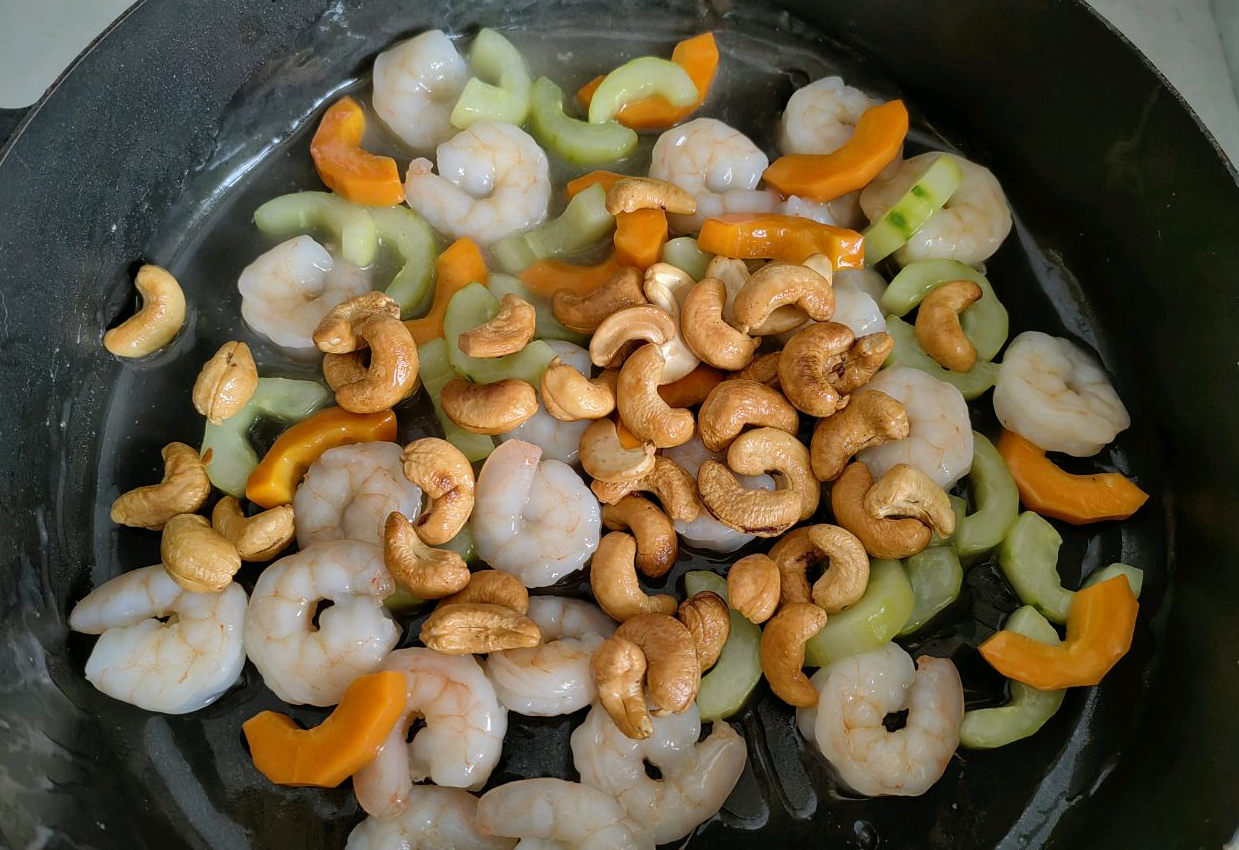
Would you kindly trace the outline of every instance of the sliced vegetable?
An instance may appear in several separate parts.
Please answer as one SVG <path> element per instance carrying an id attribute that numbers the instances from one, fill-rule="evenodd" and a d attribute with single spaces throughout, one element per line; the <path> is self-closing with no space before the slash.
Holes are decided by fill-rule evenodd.
<path id="1" fill-rule="evenodd" d="M 658 386 L 659 395 L 669 407 L 680 408 L 700 405 L 714 388 L 726 377 L 727 373 L 703 363 L 694 368 L 688 375 L 676 381 Z"/>
<path id="2" fill-rule="evenodd" d="M 378 252 L 378 237 L 375 223 L 366 208 L 349 202 L 341 197 L 324 192 L 299 192 L 277 197 L 261 205 L 254 213 L 255 224 L 262 233 L 282 238 L 323 231 L 340 244 L 342 256 L 356 265 L 367 266 L 373 262 Z"/>
<path id="3" fill-rule="evenodd" d="M 835 269 L 864 267 L 864 241 L 861 234 L 848 229 L 820 223 L 803 217 L 778 214 L 751 214 L 739 213 L 708 219 L 704 223 L 698 237 L 698 246 L 702 251 L 740 259 L 775 259 L 798 264 L 813 254 L 820 253 L 827 256 Z"/>
<path id="4" fill-rule="evenodd" d="M 1121 563 L 1115 563 L 1096 571 L 1088 577 L 1085 583 L 1085 587 L 1090 587 L 1117 576 L 1122 576 L 1126 578 L 1135 597 L 1139 599 L 1141 595 L 1143 584 L 1143 570 Z"/>
<path id="5" fill-rule="evenodd" d="M 471 463 L 484 460 L 496 448 L 493 437 L 467 432 L 446 416 L 440 401 L 440 395 L 444 386 L 457 375 L 448 358 L 446 341 L 440 337 L 419 346 L 419 375 L 434 409 L 436 418 L 444 434 L 444 438 L 462 452 Z"/>
<path id="6" fill-rule="evenodd" d="M 669 240 L 664 246 L 661 255 L 662 261 L 678 267 L 699 282 L 705 275 L 706 269 L 713 255 L 699 249 L 696 238 L 689 236 L 684 236 Z"/>
<path id="7" fill-rule="evenodd" d="M 291 502 L 296 488 L 309 467 L 327 450 L 341 446 L 370 441 L 394 441 L 397 435 L 395 414 L 390 410 L 372 414 L 354 414 L 337 407 L 322 410 L 292 426 L 278 438 L 246 481 L 245 496 L 263 508 L 271 508 Z"/>
<path id="8" fill-rule="evenodd" d="M 452 125 L 462 130 L 479 121 L 496 121 L 522 126 L 529 112 L 532 77 L 523 56 L 509 41 L 493 29 L 485 28 L 479 31 L 469 51 L 469 63 L 479 76 L 469 79 L 449 117 Z"/>
<path id="9" fill-rule="evenodd" d="M 866 261 L 871 266 L 886 258 L 901 247 L 942 208 L 962 183 L 962 171 L 954 158 L 945 154 L 936 158 L 903 196 L 864 231 L 866 242 Z"/>
<path id="10" fill-rule="evenodd" d="M 374 207 L 369 211 L 381 242 L 400 258 L 402 265 L 385 290 L 386 294 L 399 304 L 403 315 L 410 314 L 423 304 L 435 279 L 434 272 L 438 243 L 433 231 L 417 213 L 405 206 Z"/>
<path id="11" fill-rule="evenodd" d="M 326 186 L 347 200 L 363 205 L 388 206 L 403 203 L 404 192 L 397 165 L 393 158 L 371 154 L 360 148 L 366 122 L 365 114 L 355 99 L 346 95 L 330 107 L 323 116 L 311 142 L 310 151 L 318 174 Z"/>
<path id="12" fill-rule="evenodd" d="M 629 156 L 639 142 L 635 132 L 615 121 L 592 123 L 569 117 L 564 110 L 562 89 L 549 79 L 542 77 L 533 84 L 530 125 L 534 136 L 547 148 L 565 160 L 575 165 L 591 165 L 615 162 Z"/>
<path id="13" fill-rule="evenodd" d="M 249 441 L 249 431 L 259 418 L 266 418 L 289 424 L 299 421 L 331 401 L 332 393 L 317 382 L 276 378 L 259 378 L 254 392 L 243 409 L 219 424 L 206 423 L 201 449 L 202 456 L 211 455 L 205 469 L 213 485 L 229 495 L 239 498 L 245 495 L 246 481 L 260 460 Z"/>
<path id="14" fill-rule="evenodd" d="M 534 340 L 517 353 L 497 358 L 477 358 L 466 355 L 459 349 L 459 338 L 461 334 L 490 320 L 499 313 L 499 301 L 487 288 L 478 284 L 470 284 L 453 297 L 444 320 L 445 337 L 449 362 L 458 373 L 478 383 L 490 383 L 509 378 L 518 378 L 538 388 L 543 373 L 555 355 L 554 350 L 544 341 Z"/>
<path id="15" fill-rule="evenodd" d="M 1059 709 L 1066 693 L 1064 689 L 1042 691 L 1016 681 L 1010 681 L 1010 700 L 1003 706 L 966 711 L 960 733 L 961 746 L 974 749 L 987 749 L 1000 747 L 1034 735 Z M 1004 624 L 1004 629 L 1050 646 L 1058 646 L 1061 642 L 1059 635 L 1051 624 L 1031 606 L 1023 606 L 1011 614 Z"/>
<path id="16" fill-rule="evenodd" d="M 1019 494 L 1014 481 L 1001 454 L 985 436 L 973 431 L 974 452 L 971 469 L 968 475 L 970 494 L 976 510 L 959 518 L 951 543 L 958 555 L 967 561 L 992 549 L 1005 538 L 1019 511 Z"/>
<path id="17" fill-rule="evenodd" d="M 647 56 L 633 59 L 606 75 L 593 94 L 589 102 L 588 115 L 590 123 L 599 123 L 612 120 L 625 105 L 653 96 L 660 96 L 675 109 L 691 108 L 698 102 L 699 92 L 692 78 L 682 66 L 668 60 Z"/>
<path id="18" fill-rule="evenodd" d="M 349 685 L 340 702 L 325 721 L 314 729 L 301 729 L 289 716 L 266 710 L 245 721 L 243 729 L 255 767 L 272 782 L 280 785 L 334 788 L 372 761 L 407 707 L 407 683 L 405 674 L 383 671 L 358 678 Z"/>
<path id="19" fill-rule="evenodd" d="M 491 249 L 500 266 L 509 273 L 518 274 L 538 260 L 552 259 L 583 251 L 595 245 L 610 235 L 615 225 L 615 219 L 605 208 L 606 190 L 597 185 L 582 191 L 571 199 L 560 216 L 532 230 L 508 236 L 494 244 Z"/>
<path id="20" fill-rule="evenodd" d="M 555 260 L 538 260 L 519 274 L 520 280 L 529 286 L 530 290 L 541 297 L 548 298 L 560 291 L 567 291 L 577 295 L 584 295 L 593 291 L 614 276 L 620 266 L 613 253 L 603 262 L 593 266 L 581 266 L 565 263 Z"/>
<path id="21" fill-rule="evenodd" d="M 566 185 L 566 194 L 569 200 L 581 192 L 595 185 L 600 185 L 605 192 L 609 192 L 614 184 L 628 175 L 621 174 L 606 170 L 595 170 L 569 181 Z"/>
<path id="22" fill-rule="evenodd" d="M 953 260 L 927 260 L 911 263 L 898 273 L 882 295 L 880 305 L 884 311 L 900 317 L 904 316 L 917 306 L 930 291 L 945 283 L 957 280 L 967 280 L 976 283 L 982 290 L 982 297 L 962 312 L 960 319 L 962 329 L 977 351 L 978 360 L 991 361 L 1006 342 L 1008 335 L 1008 314 L 986 277 L 971 267 Z"/>
<path id="23" fill-rule="evenodd" d="M 470 283 L 486 284 L 488 280 L 487 268 L 480 249 L 474 241 L 466 236 L 457 240 L 439 255 L 435 262 L 436 286 L 433 303 L 425 316 L 405 322 L 416 343 L 421 346 L 436 338 L 442 337 L 444 332 L 444 317 L 452 297 Z"/>
<path id="24" fill-rule="evenodd" d="M 1035 513 L 1028 511 L 1020 514 L 997 549 L 1000 568 L 1022 602 L 1033 606 L 1051 621 L 1057 623 L 1066 622 L 1074 593 L 1064 588 L 1057 570 L 1058 553 L 1063 540 L 1050 523 Z"/>
<path id="25" fill-rule="evenodd" d="M 819 202 L 827 202 L 864 187 L 898 156 L 909 128 L 909 116 L 902 100 L 893 100 L 870 108 L 862 114 L 850 139 L 830 154 L 796 154 L 781 156 L 765 170 L 763 177 L 767 183 L 785 196 L 793 195 Z M 918 184 L 912 187 L 910 194 L 917 192 Z"/>
<path id="26" fill-rule="evenodd" d="M 1150 497 L 1130 480 L 1119 473 L 1105 473 L 1077 475 L 1064 471 L 1046 457 L 1045 451 L 1014 432 L 1004 431 L 999 441 L 998 450 L 1008 465 L 1024 505 L 1038 513 L 1077 525 L 1109 520 L 1120 520 L 1131 517 Z"/>
<path id="27" fill-rule="evenodd" d="M 501 273 L 495 273 L 490 276 L 488 288 L 499 299 L 508 294 L 516 295 L 532 305 L 536 313 L 535 338 L 543 340 L 563 340 L 578 345 L 586 346 L 590 337 L 567 329 L 556 319 L 548 299 L 537 294 L 519 278 Z"/>
<path id="28" fill-rule="evenodd" d="M 821 667 L 839 659 L 881 647 L 895 637 L 903 628 L 916 606 L 913 590 L 902 565 L 897 561 L 873 560 L 871 564 L 869 582 L 864 594 L 856 604 L 836 614 L 831 614 L 825 626 L 806 643 L 806 666 Z"/>
<path id="29" fill-rule="evenodd" d="M 729 607 L 730 631 L 715 665 L 702 677 L 696 701 L 703 722 L 711 722 L 731 717 L 741 709 L 762 677 L 759 649 L 761 629 Z M 727 581 L 710 571 L 695 571 L 685 574 L 686 593 L 690 596 L 702 591 L 712 591 L 727 600 Z"/>
<path id="30" fill-rule="evenodd" d="M 887 365 L 901 365 L 917 369 L 956 387 L 967 400 L 975 399 L 993 387 L 998 377 L 999 365 L 979 358 L 973 368 L 966 372 L 957 372 L 945 369 L 928 355 L 917 340 L 914 326 L 893 315 L 888 315 L 886 319 L 887 331 L 894 339 L 894 347 L 887 361 Z"/>
<path id="31" fill-rule="evenodd" d="M 625 104 L 616 116 L 619 122 L 634 129 L 654 129 L 668 127 L 681 121 L 702 105 L 708 94 L 718 68 L 719 54 L 713 33 L 707 32 L 679 42 L 672 53 L 671 61 L 685 69 L 692 80 L 697 90 L 697 100 L 687 107 L 675 107 L 664 98 L 658 95 Z M 590 104 L 594 94 L 606 77 L 598 76 L 579 90 L 577 96 L 587 108 Z"/>
<path id="32" fill-rule="evenodd" d="M 906 623 L 898 634 L 902 636 L 910 635 L 918 631 L 958 598 L 963 580 L 963 570 L 956 552 L 949 546 L 937 546 L 928 548 L 904 561 L 903 566 L 912 590 L 914 605 Z"/>
<path id="33" fill-rule="evenodd" d="M 669 233 L 666 213 L 658 209 L 641 209 L 633 212 L 621 212 L 615 216 L 616 228 L 614 235 L 615 257 L 621 266 L 632 266 L 644 270 L 659 261 Z"/>
<path id="34" fill-rule="evenodd" d="M 1131 647 L 1139 605 L 1125 576 L 1116 576 L 1094 586 L 1083 589 L 1075 595 L 1067 622 L 1067 639 L 1059 646 L 1050 646 L 1009 630 L 1000 631 L 979 646 L 982 656 L 999 672 L 1011 679 L 1041 690 L 1097 685 Z"/>

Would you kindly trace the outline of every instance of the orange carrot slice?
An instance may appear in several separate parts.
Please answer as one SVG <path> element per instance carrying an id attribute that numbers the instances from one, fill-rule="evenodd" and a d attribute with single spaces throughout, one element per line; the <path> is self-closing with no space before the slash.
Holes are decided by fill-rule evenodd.
<path id="1" fill-rule="evenodd" d="M 404 202 L 404 192 L 397 165 L 393 158 L 371 154 L 360 147 L 366 124 L 365 115 L 357 101 L 347 95 L 331 106 L 323 116 L 311 142 L 310 150 L 317 172 L 326 186 L 349 201 L 372 206 L 390 206 Z"/>
<path id="2" fill-rule="evenodd" d="M 587 295 L 609 280 L 621 266 L 614 253 L 601 263 L 593 266 L 578 266 L 554 260 L 539 260 L 518 275 L 534 294 L 549 297 L 560 291 L 567 291 L 575 295 Z"/>
<path id="3" fill-rule="evenodd" d="M 668 220 L 665 212 L 658 209 L 640 209 L 632 212 L 621 212 L 616 215 L 616 229 L 613 237 L 616 259 L 620 265 L 637 267 L 643 271 L 660 260 L 662 250 L 668 238 Z"/>
<path id="4" fill-rule="evenodd" d="M 423 345 L 432 340 L 444 336 L 443 321 L 450 301 L 457 292 L 475 281 L 485 286 L 488 281 L 488 272 L 481 250 L 473 240 L 462 236 L 439 255 L 435 262 L 436 276 L 434 301 L 425 316 L 403 322 L 418 345 Z"/>
<path id="5" fill-rule="evenodd" d="M 601 185 L 605 191 L 609 192 L 612 186 L 619 180 L 627 176 L 629 176 L 605 170 L 596 170 L 571 180 L 566 185 L 567 198 L 571 199 L 577 194 L 595 185 Z"/>
<path id="6" fill-rule="evenodd" d="M 713 33 L 707 32 L 682 41 L 673 50 L 671 61 L 683 67 L 698 90 L 698 98 L 694 103 L 682 108 L 676 107 L 660 96 L 653 96 L 624 105 L 615 118 L 622 124 L 632 129 L 655 129 L 668 127 L 681 121 L 701 106 L 708 94 L 718 69 L 719 54 Z M 589 82 L 578 91 L 577 96 L 587 109 L 604 76 L 599 76 Z"/>
<path id="7" fill-rule="evenodd" d="M 658 391 L 664 402 L 673 408 L 685 408 L 701 404 L 709 394 L 724 378 L 727 373 L 705 364 L 700 364 L 692 372 L 676 381 L 659 386 Z"/>
<path id="8" fill-rule="evenodd" d="M 799 264 L 814 253 L 822 253 L 829 258 L 834 268 L 862 268 L 864 264 L 864 237 L 856 231 L 824 224 L 802 217 L 777 214 L 747 214 L 741 213 L 706 219 L 698 236 L 698 249 L 704 252 L 742 259 L 775 259 Z"/>

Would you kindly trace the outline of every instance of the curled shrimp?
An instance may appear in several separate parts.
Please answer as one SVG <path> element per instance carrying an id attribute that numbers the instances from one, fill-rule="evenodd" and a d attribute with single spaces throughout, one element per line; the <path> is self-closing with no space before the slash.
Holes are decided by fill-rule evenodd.
<path id="1" fill-rule="evenodd" d="M 334 706 L 355 678 L 376 671 L 401 634 L 382 602 L 396 587 L 385 569 L 381 548 L 352 539 L 323 542 L 277 561 L 263 571 L 255 586 L 245 624 L 245 649 L 269 688 L 286 703 Z M 320 602 L 332 603 L 320 611 Z"/>
<path id="2" fill-rule="evenodd" d="M 407 805 L 400 813 L 386 817 L 369 816 L 350 832 L 345 850 L 439 850 L 444 847 L 456 850 L 511 850 L 516 842 L 511 839 L 480 834 L 476 823 L 477 797 L 462 789 L 439 787 L 434 785 L 420 785 L 413 788 Z"/>
<path id="3" fill-rule="evenodd" d="M 450 114 L 470 75 L 468 67 L 451 40 L 441 30 L 430 30 L 386 50 L 375 59 L 373 79 L 373 106 L 380 119 L 406 144 L 419 151 L 428 151 L 452 136 L 456 132 L 450 121 Z"/>
<path id="4" fill-rule="evenodd" d="M 555 460 L 542 460 L 541 448 L 517 439 L 500 444 L 485 462 L 476 482 L 474 514 L 471 523 L 478 555 L 492 567 L 513 573 L 528 587 L 543 587 L 582 567 L 596 549 L 600 538 L 601 510 L 598 500 L 570 466 Z"/>
<path id="5" fill-rule="evenodd" d="M 967 405 L 958 389 L 917 369 L 898 366 L 881 371 L 861 390 L 878 390 L 902 402 L 907 412 L 910 427 L 908 437 L 863 450 L 856 456 L 869 466 L 875 480 L 895 465 L 903 463 L 917 467 L 946 490 L 970 471 L 973 453 L 973 434 Z"/>
<path id="6" fill-rule="evenodd" d="M 845 84 L 840 76 L 832 76 L 819 79 L 799 89 L 789 98 L 779 125 L 778 148 L 785 154 L 829 154 L 841 147 L 850 139 L 861 116 L 877 102 L 860 90 Z"/>
<path id="7" fill-rule="evenodd" d="M 590 670 L 590 660 L 594 650 L 613 632 L 616 624 L 592 603 L 555 596 L 535 596 L 530 599 L 527 614 L 539 627 L 544 642 L 535 647 L 513 649 L 489 654 L 485 666 L 500 700 L 510 710 L 527 716 L 558 716 L 575 712 L 589 705 L 598 696 Z"/>
<path id="8" fill-rule="evenodd" d="M 940 779 L 958 746 L 964 711 L 964 694 L 958 671 L 949 659 L 920 656 L 915 665 L 906 651 L 892 643 L 869 652 L 843 658 L 818 671 L 810 680 L 821 695 L 816 706 L 798 710 L 798 725 L 808 741 L 815 744 L 849 787 L 866 796 L 919 796 Z M 891 733 L 884 725 L 885 716 L 907 709 L 906 726 Z"/>
<path id="9" fill-rule="evenodd" d="M 382 667 L 407 676 L 407 708 L 384 743 L 376 759 L 354 776 L 354 786 L 361 807 L 371 815 L 386 817 L 403 811 L 416 797 L 414 782 L 429 778 L 438 785 L 476 790 L 484 785 L 499 759 L 507 726 L 507 714 L 480 665 L 471 655 L 447 656 L 425 648 L 406 648 L 390 653 Z M 405 744 L 411 724 L 422 718 L 426 726 L 416 732 L 412 740 Z"/>
<path id="10" fill-rule="evenodd" d="M 628 816 L 623 807 L 610 795 L 588 785 L 551 778 L 537 778 L 511 782 L 490 790 L 479 799 L 477 820 L 479 827 L 489 834 L 520 838 L 522 847 L 554 848 L 563 850 L 654 850 L 654 840 L 646 828 Z"/>
<path id="11" fill-rule="evenodd" d="M 615 796 L 633 820 L 648 826 L 657 845 L 682 839 L 719 810 L 740 778 L 748 759 L 744 738 L 726 722 L 716 722 L 710 735 L 699 742 L 701 721 L 695 703 L 684 713 L 653 718 L 653 735 L 646 740 L 633 740 L 621 732 L 600 704 L 595 704 L 580 727 L 571 736 L 574 763 L 583 782 Z M 647 775 L 646 762 L 658 768 L 662 778 L 655 779 Z"/>
<path id="12" fill-rule="evenodd" d="M 515 439 L 522 440 L 537 446 L 543 450 L 543 457 L 572 465 L 577 462 L 581 437 L 590 424 L 590 420 L 566 422 L 555 419 L 540 402 L 536 413 L 516 429 L 500 434 L 500 442 Z M 560 360 L 588 378 L 592 375 L 592 365 L 588 350 L 569 342 L 557 340 L 546 340 Z"/>
<path id="13" fill-rule="evenodd" d="M 406 202 L 437 230 L 454 238 L 468 236 L 485 247 L 510 234 L 533 227 L 545 219 L 551 194 L 548 157 L 530 135 L 514 125 L 496 122 L 478 122 L 437 147 L 438 174 L 433 173 L 429 159 L 419 158 L 410 163 L 405 182 Z"/>
<path id="14" fill-rule="evenodd" d="M 1038 332 L 1025 332 L 1016 337 L 1007 348 L 993 395 L 994 410 L 1003 427 L 1019 434 L 1047 451 L 1061 452 L 1078 457 L 1093 456 L 1131 424 L 1130 416 L 1105 372 L 1094 358 L 1070 341 Z"/>
<path id="15" fill-rule="evenodd" d="M 735 530 L 718 521 L 703 510 L 694 521 L 674 520 L 674 525 L 684 544 L 696 548 L 725 553 L 734 551 L 756 538 Z M 663 450 L 662 454 L 680 466 L 695 479 L 700 467 L 708 458 L 725 463 L 726 452 L 712 452 L 706 449 L 699 434 L 695 433 L 692 439 L 682 445 Z M 765 474 L 757 476 L 735 476 L 745 488 L 771 490 L 775 489 L 775 481 L 771 476 Z"/>
<path id="16" fill-rule="evenodd" d="M 92 591 L 75 606 L 68 620 L 71 630 L 100 635 L 85 666 L 85 676 L 101 693 L 150 711 L 180 715 L 211 704 L 238 679 L 245 659 L 243 641 L 246 607 L 246 593 L 235 582 L 220 593 L 192 593 L 181 588 L 160 564 L 123 573 Z"/>
<path id="17" fill-rule="evenodd" d="M 836 270 L 833 274 L 833 286 L 836 302 L 835 312 L 831 320 L 848 326 L 857 338 L 886 330 L 886 321 L 879 302 L 887 284 L 881 275 L 869 268 Z"/>
<path id="18" fill-rule="evenodd" d="M 414 518 L 420 512 L 422 492 L 403 475 L 400 445 L 387 442 L 368 442 L 338 447 L 327 451 L 310 467 L 293 500 L 298 544 L 303 550 L 316 543 L 345 538 L 358 540 L 378 546 L 383 545 L 385 520 L 393 510 Z"/>
<path id="19" fill-rule="evenodd" d="M 370 290 L 369 273 L 341 257 L 334 256 L 310 236 L 299 236 L 284 242 L 261 255 L 243 270 L 238 281 L 242 317 L 249 326 L 283 348 L 314 350 L 313 332 L 324 316 L 339 303 Z"/>

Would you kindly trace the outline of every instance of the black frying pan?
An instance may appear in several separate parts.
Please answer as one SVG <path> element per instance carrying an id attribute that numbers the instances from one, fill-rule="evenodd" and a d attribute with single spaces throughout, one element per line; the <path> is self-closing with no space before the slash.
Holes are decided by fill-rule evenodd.
<path id="1" fill-rule="evenodd" d="M 238 734 L 239 719 L 276 703 L 250 669 L 238 689 L 210 709 L 185 717 L 153 716 L 101 696 L 81 676 L 89 642 L 66 634 L 66 612 L 94 583 L 157 559 L 151 536 L 113 528 L 105 511 L 116 491 L 151 479 L 170 433 L 193 442 L 200 426 L 187 412 L 191 376 L 218 341 L 198 332 L 217 311 L 235 311 L 235 275 L 257 249 L 247 216 L 266 196 L 312 184 L 302 130 L 318 101 L 342 81 L 365 73 L 374 54 L 389 42 L 422 28 L 517 27 L 525 40 L 575 27 L 599 33 L 586 71 L 612 66 L 634 28 L 665 40 L 709 26 L 741 55 L 777 57 L 776 67 L 751 85 L 755 108 L 770 108 L 829 61 L 917 107 L 921 142 L 955 146 L 996 170 L 1019 216 L 1016 230 L 991 265 L 1018 330 L 1034 327 L 1075 335 L 1100 351 L 1138 421 L 1109 458 L 1160 494 L 1135 524 L 1067 538 L 1065 577 L 1120 558 L 1147 570 L 1141 622 L 1132 654 L 1102 687 L 1072 693 L 1060 714 L 1037 737 L 993 753 L 963 753 L 929 794 L 914 800 L 857 801 L 840 794 L 820 761 L 797 745 L 787 712 L 760 694 L 742 717 L 755 764 L 718 818 L 701 829 L 693 846 L 1006 847 L 1219 847 L 1239 826 L 1239 727 L 1231 713 L 1239 688 L 1239 556 L 1239 443 L 1232 437 L 1239 372 L 1239 200 L 1234 173 L 1189 110 L 1139 54 L 1081 3 L 1064 0 L 871 0 L 829 3 L 789 2 L 786 17 L 771 4 L 716 2 L 385 2 L 181 3 L 139 3 L 79 61 L 21 123 L 0 156 L 0 368 L 7 394 L 0 421 L 0 843 L 15 847 L 340 847 L 357 814 L 349 792 L 273 789 L 252 770 Z M 129 307 L 131 271 L 148 259 L 168 266 L 185 281 L 198 318 L 170 351 L 142 364 L 120 366 L 99 345 L 103 329 Z M 948 622 L 919 643 L 925 651 L 956 658 L 977 702 L 999 697 L 967 642 L 988 634 L 1011 601 L 982 564 Z M 511 734 L 498 780 L 530 771 L 571 776 L 560 720 Z M 753 41 L 764 36 L 788 47 L 771 52 Z"/>

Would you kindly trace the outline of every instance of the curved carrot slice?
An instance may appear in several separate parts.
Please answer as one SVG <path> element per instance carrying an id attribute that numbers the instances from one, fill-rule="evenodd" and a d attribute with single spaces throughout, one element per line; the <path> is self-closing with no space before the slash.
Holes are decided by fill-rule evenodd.
<path id="1" fill-rule="evenodd" d="M 612 186 L 619 180 L 627 176 L 629 176 L 606 170 L 596 170 L 571 180 L 566 185 L 566 193 L 569 200 L 577 194 L 597 184 L 602 186 L 605 192 L 609 192 Z"/>
<path id="2" fill-rule="evenodd" d="M 664 402 L 673 408 L 684 408 L 701 404 L 709 394 L 723 379 L 727 373 L 705 364 L 700 364 L 686 376 L 676 381 L 658 387 L 658 391 Z"/>
<path id="3" fill-rule="evenodd" d="M 862 234 L 852 230 L 824 224 L 802 217 L 778 214 L 749 214 L 739 213 L 708 219 L 704 222 L 698 238 L 698 249 L 704 252 L 742 259 L 775 259 L 799 264 L 814 253 L 822 253 L 829 258 L 834 268 L 860 268 L 864 266 L 864 240 Z"/>
<path id="4" fill-rule="evenodd" d="M 540 260 L 531 265 L 519 274 L 519 278 L 525 283 L 534 294 L 548 298 L 560 291 L 567 291 L 575 295 L 587 295 L 612 278 L 621 265 L 613 253 L 602 263 L 592 266 L 578 266 L 554 260 Z"/>
<path id="5" fill-rule="evenodd" d="M 687 107 L 679 108 L 672 105 L 664 98 L 657 96 L 647 98 L 627 104 L 621 108 L 616 117 L 619 123 L 633 129 L 654 129 L 667 127 L 677 123 L 699 108 L 706 98 L 716 74 L 719 62 L 719 54 L 713 33 L 707 32 L 682 41 L 673 50 L 671 61 L 683 67 L 698 90 L 698 99 Z M 598 76 L 580 89 L 576 95 L 587 109 L 595 93 L 605 76 Z"/>
<path id="6" fill-rule="evenodd" d="M 1115 473 L 1076 475 L 1064 471 L 1046 457 L 1045 451 L 1014 432 L 1004 431 L 997 446 L 1013 477 L 1024 505 L 1036 513 L 1078 525 L 1108 520 L 1126 519 L 1136 512 L 1150 497 L 1125 476 Z"/>
<path id="7" fill-rule="evenodd" d="M 347 200 L 360 204 L 376 206 L 390 206 L 404 202 L 404 192 L 397 165 L 393 158 L 371 154 L 360 147 L 366 124 L 365 115 L 357 101 L 347 95 L 335 103 L 324 114 L 311 142 L 310 150 L 317 172 L 326 186 Z"/>
<path id="8" fill-rule="evenodd" d="M 407 701 L 407 682 L 404 674 L 387 671 L 360 677 L 353 681 L 330 716 L 315 729 L 301 729 L 286 715 L 266 710 L 245 721 L 243 728 L 255 767 L 274 784 L 294 786 L 335 787 L 373 760 L 405 709 Z"/>
<path id="9" fill-rule="evenodd" d="M 423 345 L 432 340 L 444 336 L 443 321 L 450 301 L 457 292 L 475 281 L 485 286 L 488 281 L 488 272 L 481 250 L 473 240 L 467 237 L 462 237 L 454 242 L 437 257 L 435 262 L 436 278 L 434 301 L 425 316 L 404 322 L 418 346 Z"/>
<path id="10" fill-rule="evenodd" d="M 614 256 L 620 265 L 635 267 L 643 271 L 660 260 L 662 249 L 668 238 L 668 221 L 665 211 L 657 209 L 641 209 L 631 212 L 621 212 L 615 215 L 616 227 L 613 239 L 615 249 Z"/>
<path id="11" fill-rule="evenodd" d="M 785 196 L 794 195 L 821 202 L 829 201 L 866 186 L 898 155 L 909 128 L 908 113 L 902 101 L 895 100 L 869 108 L 861 117 L 851 138 L 841 147 L 830 154 L 820 155 L 799 154 L 782 156 L 766 169 L 763 175 L 765 181 Z"/>

